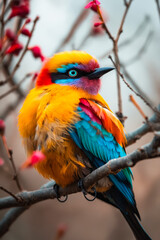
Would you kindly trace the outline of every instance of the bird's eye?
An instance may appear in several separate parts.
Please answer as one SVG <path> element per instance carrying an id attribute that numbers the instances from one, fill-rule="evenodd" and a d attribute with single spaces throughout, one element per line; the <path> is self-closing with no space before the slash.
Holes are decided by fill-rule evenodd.
<path id="1" fill-rule="evenodd" d="M 76 70 L 72 69 L 68 71 L 68 75 L 71 77 L 75 77 L 79 74 L 78 73 Z"/>

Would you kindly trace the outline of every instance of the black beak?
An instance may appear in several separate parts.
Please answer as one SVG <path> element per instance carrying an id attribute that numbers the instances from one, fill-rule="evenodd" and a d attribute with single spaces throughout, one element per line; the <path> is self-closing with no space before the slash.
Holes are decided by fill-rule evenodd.
<path id="1" fill-rule="evenodd" d="M 106 73 L 108 73 L 108 72 L 113 70 L 115 68 L 110 67 L 106 67 L 104 68 L 97 68 L 94 72 L 90 73 L 87 77 L 89 77 L 87 78 L 91 80 L 92 79 L 98 79 L 99 78 Z"/>

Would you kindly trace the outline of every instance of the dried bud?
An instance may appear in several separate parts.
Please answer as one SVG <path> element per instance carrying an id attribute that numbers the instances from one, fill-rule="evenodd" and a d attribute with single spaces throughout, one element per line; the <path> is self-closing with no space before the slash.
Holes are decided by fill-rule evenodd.
<path id="1" fill-rule="evenodd" d="M 6 30 L 5 34 L 8 39 L 12 42 L 16 41 L 16 36 L 14 32 L 10 29 L 6 29 Z"/>
<path id="2" fill-rule="evenodd" d="M 90 2 L 85 6 L 86 10 L 87 8 L 91 8 L 94 12 L 97 12 L 97 6 L 101 5 L 99 4 L 101 3 L 97 0 L 94 0 Z"/>
<path id="3" fill-rule="evenodd" d="M 0 159 L 0 166 L 3 166 L 4 165 L 4 161 L 1 157 Z"/>
<path id="4" fill-rule="evenodd" d="M 44 154 L 40 151 L 34 151 L 32 155 L 22 164 L 21 169 L 28 168 L 28 167 L 32 167 L 36 164 L 40 162 L 45 160 L 46 158 Z"/>
<path id="5" fill-rule="evenodd" d="M 94 22 L 94 27 L 98 27 L 104 24 L 102 23 L 104 22 L 96 22 L 95 24 Z"/>
<path id="6" fill-rule="evenodd" d="M 93 19 L 93 24 L 94 26 L 92 28 L 92 34 L 95 35 L 100 35 L 104 34 L 103 22 L 99 22 L 99 16 L 96 14 L 94 14 Z M 105 12 L 104 11 L 102 12 L 100 8 L 101 13 L 103 16 L 103 18 L 105 22 L 109 20 L 108 14 Z"/>
<path id="7" fill-rule="evenodd" d="M 40 17 L 38 16 L 36 16 L 35 21 L 38 21 Z"/>
<path id="8" fill-rule="evenodd" d="M 42 62 L 43 61 L 45 60 L 45 57 L 43 55 L 41 50 L 39 46 L 32 46 L 34 47 L 29 47 L 28 50 L 30 50 L 35 58 L 40 58 Z"/>
<path id="9" fill-rule="evenodd" d="M 23 28 L 21 31 L 21 35 L 22 34 L 26 36 L 31 37 L 31 33 L 27 28 Z"/>
<path id="10" fill-rule="evenodd" d="M 31 19 L 29 18 L 27 18 L 25 22 L 25 24 L 27 24 L 31 22 Z"/>
<path id="11" fill-rule="evenodd" d="M 3 136 L 5 132 L 5 123 L 1 118 L 0 120 L 0 135 Z"/>
<path id="12" fill-rule="evenodd" d="M 23 45 L 21 43 L 17 42 L 15 43 L 14 43 L 6 50 L 5 54 L 15 54 L 13 55 L 18 56 L 22 49 L 23 49 Z"/>

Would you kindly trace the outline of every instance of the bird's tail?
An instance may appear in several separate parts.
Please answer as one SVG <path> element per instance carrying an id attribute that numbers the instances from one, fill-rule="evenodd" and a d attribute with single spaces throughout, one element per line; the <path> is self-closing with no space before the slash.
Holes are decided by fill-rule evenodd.
<path id="1" fill-rule="evenodd" d="M 145 231 L 142 226 L 139 222 L 136 216 L 132 213 L 123 213 L 121 210 L 121 212 L 131 228 L 134 235 L 137 240 L 151 240 L 151 239 L 147 233 Z"/>
<path id="2" fill-rule="evenodd" d="M 119 209 L 124 217 L 128 223 L 136 239 L 137 240 L 152 240 L 149 236 L 145 231 L 137 218 L 137 215 L 140 220 L 140 218 L 136 205 L 135 208 L 133 208 L 119 191 L 117 193 L 117 189 L 114 187 L 113 186 L 110 190 L 104 193 L 97 193 L 97 198 L 110 204 Z"/>

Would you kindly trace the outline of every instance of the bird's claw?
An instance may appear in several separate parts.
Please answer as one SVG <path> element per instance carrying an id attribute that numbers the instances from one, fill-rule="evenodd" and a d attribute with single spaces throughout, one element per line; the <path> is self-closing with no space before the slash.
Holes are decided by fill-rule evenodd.
<path id="1" fill-rule="evenodd" d="M 94 194 L 92 199 L 91 199 L 87 197 L 87 192 L 84 187 L 83 182 L 83 181 L 81 178 L 78 183 L 78 186 L 81 190 L 86 200 L 90 201 L 94 201 L 95 200 L 97 196 L 97 192 L 95 188 L 95 187 L 90 188 L 94 191 Z"/>
<path id="2" fill-rule="evenodd" d="M 63 196 L 66 198 L 62 199 L 61 198 L 59 192 L 59 185 L 58 184 L 54 184 L 53 187 L 54 190 L 56 195 L 57 200 L 62 203 L 67 201 L 68 197 L 68 195 Z"/>

